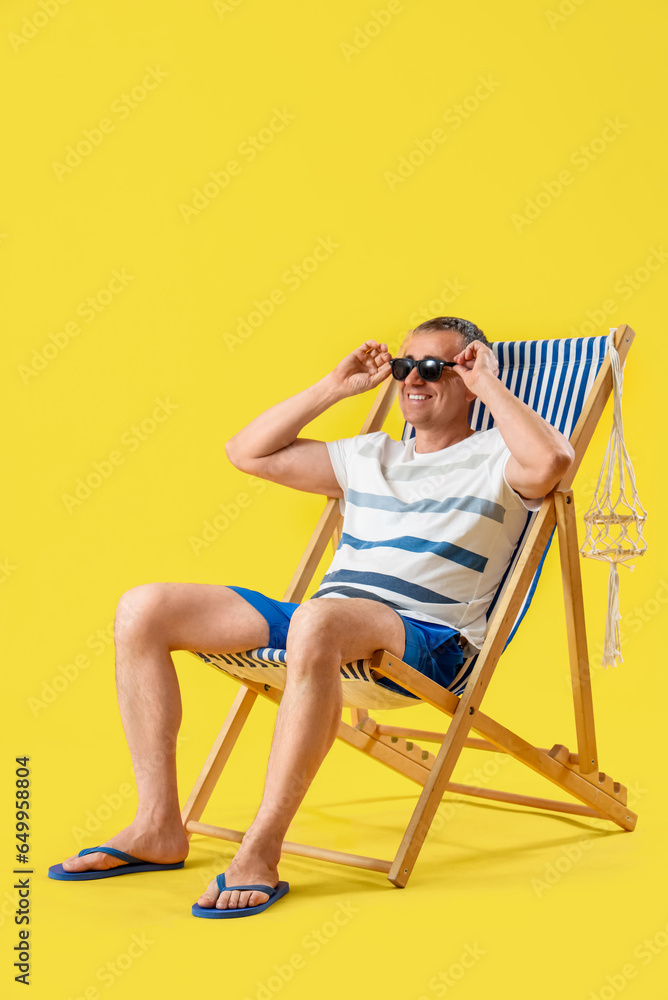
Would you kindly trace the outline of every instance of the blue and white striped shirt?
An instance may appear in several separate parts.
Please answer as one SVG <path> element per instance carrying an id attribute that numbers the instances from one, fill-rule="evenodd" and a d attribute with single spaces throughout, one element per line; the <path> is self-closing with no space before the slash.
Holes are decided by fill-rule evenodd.
<path id="1" fill-rule="evenodd" d="M 401 614 L 422 621 L 445 624 L 459 631 L 475 649 L 481 649 L 487 627 L 486 613 L 526 523 L 527 510 L 540 507 L 540 500 L 524 501 L 506 482 L 504 472 L 510 452 L 497 428 L 491 428 L 437 452 L 415 453 L 415 438 L 397 442 L 382 431 L 326 443 L 335 474 L 345 496 L 339 503 L 344 517 L 342 536 L 330 567 L 314 597 L 365 597 L 387 604 Z"/>

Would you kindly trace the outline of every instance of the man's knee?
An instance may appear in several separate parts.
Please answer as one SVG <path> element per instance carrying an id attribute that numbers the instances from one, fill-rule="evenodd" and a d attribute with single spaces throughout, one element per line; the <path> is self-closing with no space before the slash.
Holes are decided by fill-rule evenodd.
<path id="1" fill-rule="evenodd" d="M 122 594 L 117 605 L 114 627 L 114 635 L 116 640 L 126 632 L 135 631 L 158 626 L 164 618 L 167 601 L 167 589 L 169 585 L 164 583 L 151 583 L 134 586 Z"/>
<path id="2" fill-rule="evenodd" d="M 340 641 L 341 626 L 340 615 L 336 614 L 337 609 L 333 607 L 338 601 L 322 599 L 304 601 L 294 612 L 291 619 L 287 637 L 287 645 L 288 649 L 297 642 L 302 643 L 310 641 L 332 645 L 338 645 Z"/>

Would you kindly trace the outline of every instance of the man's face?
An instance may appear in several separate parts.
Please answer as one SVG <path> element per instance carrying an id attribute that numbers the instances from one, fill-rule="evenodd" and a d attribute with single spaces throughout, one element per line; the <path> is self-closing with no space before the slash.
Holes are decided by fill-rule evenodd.
<path id="1" fill-rule="evenodd" d="M 475 397 L 466 387 L 460 376 L 452 369 L 445 367 L 439 381 L 431 382 L 421 379 L 416 368 L 412 369 L 407 378 L 399 383 L 398 395 L 400 407 L 404 418 L 415 427 L 425 429 L 442 427 L 462 415 L 467 416 L 470 402 Z M 413 336 L 408 345 L 406 357 L 418 360 L 429 358 L 451 362 L 464 348 L 464 339 L 459 333 L 448 331 L 431 332 L 422 332 Z"/>

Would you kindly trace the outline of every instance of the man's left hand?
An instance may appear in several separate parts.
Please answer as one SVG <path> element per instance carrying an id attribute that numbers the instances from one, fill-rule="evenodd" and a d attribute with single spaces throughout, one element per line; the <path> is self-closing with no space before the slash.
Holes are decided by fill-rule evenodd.
<path id="1" fill-rule="evenodd" d="M 476 386 L 479 379 L 490 375 L 497 379 L 499 370 L 498 361 L 491 349 L 479 341 L 472 341 L 466 348 L 453 358 L 457 365 L 453 369 L 462 379 L 469 390 L 477 395 Z"/>

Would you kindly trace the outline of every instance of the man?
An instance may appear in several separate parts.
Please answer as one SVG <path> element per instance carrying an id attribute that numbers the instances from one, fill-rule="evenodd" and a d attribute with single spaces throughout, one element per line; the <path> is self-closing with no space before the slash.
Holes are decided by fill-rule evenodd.
<path id="1" fill-rule="evenodd" d="M 574 460 L 569 441 L 501 385 L 495 358 L 482 332 L 473 323 L 454 317 L 438 317 L 414 329 L 405 360 L 391 359 L 386 345 L 369 339 L 320 381 L 264 412 L 229 440 L 225 452 L 240 470 L 297 489 L 345 499 L 344 533 L 331 567 L 314 599 L 289 605 L 241 588 L 187 583 L 152 583 L 131 588 L 119 600 L 115 630 L 118 700 L 137 781 L 139 802 L 135 821 L 103 845 L 152 865 L 181 866 L 189 847 L 179 816 L 174 748 L 181 717 L 180 692 L 170 651 L 184 649 L 226 653 L 270 645 L 287 649 L 286 686 L 278 711 L 262 802 L 225 876 L 223 890 L 214 879 L 197 902 L 204 909 L 258 911 L 272 894 L 250 886 L 277 887 L 281 846 L 293 816 L 335 738 L 342 707 L 340 665 L 383 648 L 447 685 L 462 662 L 461 645 L 478 650 L 484 637 L 485 613 L 522 529 L 526 515 L 557 484 Z M 340 399 L 375 388 L 392 373 L 399 381 L 399 405 L 416 432 L 412 442 L 395 442 L 383 433 L 326 443 L 298 436 L 307 424 Z M 95 852 L 63 862 L 63 873 L 124 871 L 124 856 Z M 496 428 L 476 433 L 467 424 L 470 404 L 477 396 L 491 409 Z"/>

